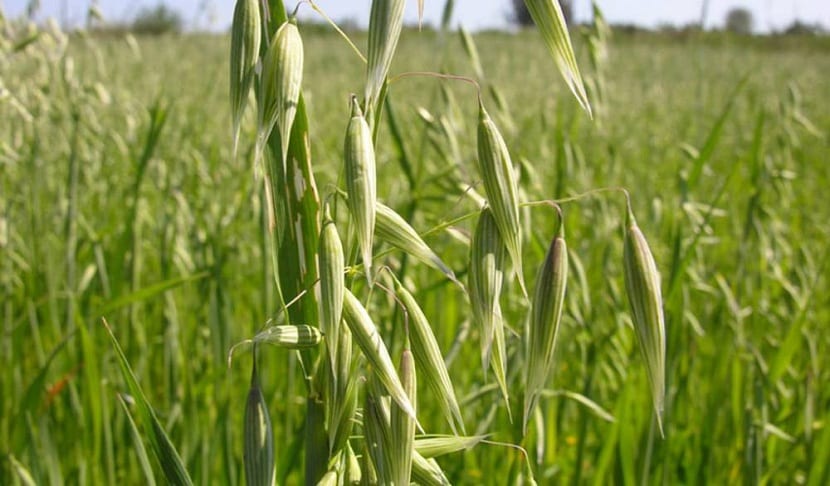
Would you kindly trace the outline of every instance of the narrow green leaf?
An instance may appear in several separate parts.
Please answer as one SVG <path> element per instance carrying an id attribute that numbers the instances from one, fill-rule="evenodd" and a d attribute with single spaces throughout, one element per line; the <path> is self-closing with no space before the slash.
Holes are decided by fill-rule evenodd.
<path id="1" fill-rule="evenodd" d="M 462 26 L 459 29 L 459 33 L 464 51 L 470 60 L 475 75 L 478 80 L 482 80 L 485 78 L 477 47 L 469 32 Z"/>
<path id="2" fill-rule="evenodd" d="M 394 448 L 390 422 L 389 411 L 383 402 L 382 396 L 379 395 L 379 386 L 374 386 L 370 383 L 366 394 L 363 412 L 363 424 L 365 443 L 368 450 L 368 454 L 371 459 L 378 477 L 378 484 L 393 484 L 393 452 Z"/>
<path id="3" fill-rule="evenodd" d="M 596 416 L 603 420 L 612 423 L 616 422 L 615 417 L 610 412 L 606 410 L 594 401 L 582 394 L 570 391 L 549 391 L 545 390 L 540 394 L 544 396 L 562 396 L 572 400 L 584 406 Z"/>
<path id="4" fill-rule="evenodd" d="M 16 475 L 18 480 L 25 486 L 36 486 L 36 482 L 32 476 L 31 472 L 21 463 L 16 459 L 14 455 L 9 455 L 9 460 Z"/>
<path id="5" fill-rule="evenodd" d="M 147 486 L 156 486 L 155 477 L 139 430 L 122 395 L 118 394 L 118 399 L 126 415 L 130 430 L 130 434 L 138 457 L 139 464 L 144 476 Z"/>
<path id="6" fill-rule="evenodd" d="M 109 314 L 118 309 L 129 305 L 147 300 L 160 294 L 189 282 L 199 280 L 208 276 L 209 272 L 201 272 L 194 274 L 170 279 L 156 283 L 116 298 L 106 303 L 96 314 L 103 315 Z"/>
<path id="7" fill-rule="evenodd" d="M 134 399 L 142 425 L 145 429 L 153 452 L 169 482 L 178 486 L 190 486 L 192 482 L 177 451 L 169 439 L 146 398 L 135 376 L 108 323 L 104 320 L 104 324 L 116 353 L 123 377 L 126 382 L 131 395 Z"/>
<path id="8" fill-rule="evenodd" d="M 337 359 L 334 363 L 334 372 L 338 375 L 328 381 L 327 418 L 329 438 L 329 447 L 332 456 L 346 446 L 353 427 L 355 413 L 358 401 L 358 381 L 354 372 L 355 363 L 352 359 L 352 333 L 346 325 L 339 325 L 339 333 Z"/>
<path id="9" fill-rule="evenodd" d="M 272 426 L 266 402 L 260 386 L 259 376 L 257 370 L 257 354 L 255 346 L 253 353 L 253 361 L 250 386 L 245 407 L 243 435 L 244 439 L 243 458 L 246 482 L 250 486 L 270 486 L 274 484 L 276 475 Z"/>

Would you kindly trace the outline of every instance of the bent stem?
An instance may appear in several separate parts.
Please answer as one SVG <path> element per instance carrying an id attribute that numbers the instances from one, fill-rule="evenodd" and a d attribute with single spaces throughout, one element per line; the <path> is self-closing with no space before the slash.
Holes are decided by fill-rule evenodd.
<path id="1" fill-rule="evenodd" d="M 297 5 L 297 9 L 301 3 L 306 3 L 330 25 L 344 40 L 361 60 L 365 64 L 369 63 L 366 58 L 359 49 L 348 36 L 313 0 L 305 0 Z"/>
<path id="2" fill-rule="evenodd" d="M 427 71 L 409 71 L 390 77 L 387 83 L 390 85 L 401 80 L 414 77 L 422 77 L 460 81 L 465 82 L 473 85 L 476 89 L 479 102 L 482 97 L 482 89 L 479 83 L 473 78 L 461 75 L 457 75 Z"/>

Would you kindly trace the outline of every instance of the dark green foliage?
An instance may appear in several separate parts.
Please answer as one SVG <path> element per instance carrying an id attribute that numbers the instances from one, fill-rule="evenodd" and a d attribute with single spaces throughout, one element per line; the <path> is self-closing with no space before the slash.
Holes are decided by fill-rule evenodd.
<path id="1" fill-rule="evenodd" d="M 625 186 L 632 190 L 635 210 L 662 273 L 667 334 L 666 440 L 650 431 L 651 407 L 646 374 L 628 318 L 622 268 L 621 198 L 609 195 L 566 204 L 570 274 L 554 369 L 525 442 L 539 484 L 708 483 L 827 484 L 830 460 L 830 371 L 824 357 L 830 354 L 827 204 L 821 197 L 830 183 L 826 161 L 830 120 L 827 38 L 739 38 L 719 32 L 681 39 L 652 34 L 616 35 L 610 45 L 603 126 L 590 122 L 563 86 L 537 33 L 475 35 L 487 84 L 497 87 L 505 101 L 499 108 L 484 94 L 494 120 L 513 119 L 515 129 L 500 124 L 528 200 L 567 196 L 596 187 Z M 150 470 L 164 474 L 148 435 L 167 436 L 195 484 L 243 485 L 243 420 L 251 370 L 241 356 L 229 371 L 225 359 L 230 345 L 261 330 L 269 318 L 284 326 L 277 307 L 259 191 L 250 163 L 253 119 L 244 120 L 238 158 L 232 158 L 227 103 L 227 36 L 140 37 L 134 47 L 122 38 L 72 37 L 64 54 L 44 31 L 21 51 L 11 51 L 28 33 L 0 39 L 4 93 L 0 114 L 0 484 L 15 484 L 22 464 L 37 484 L 144 484 L 146 470 L 118 396 L 128 392 L 113 345 L 99 321 L 105 313 L 161 428 L 141 418 L 139 403 L 126 404 L 142 434 Z M 390 85 L 397 134 L 391 134 L 385 112 L 378 133 L 378 196 L 420 232 L 476 209 L 464 189 L 483 190 L 475 170 L 475 104 L 470 86 L 409 79 Z M 377 265 L 391 265 L 418 301 L 444 355 L 469 435 L 490 434 L 489 440 L 516 442 L 498 391 L 484 386 L 476 328 L 464 327 L 471 313 L 465 294 L 443 275 L 380 241 Z M 320 189 L 338 181 L 348 95 L 358 89 L 366 66 L 332 33 L 307 34 L 300 25 L 307 48 L 305 96 L 309 145 L 294 147 L 299 157 L 308 148 Z M 261 356 L 262 388 L 274 429 L 275 461 L 280 484 L 301 484 L 306 456 L 315 461 L 321 437 L 306 438 L 303 430 L 310 404 L 296 352 L 271 348 Z M 502 482 L 522 466 L 520 453 L 482 443 L 470 450 L 437 459 L 452 484 Z M 405 30 L 391 73 L 446 66 L 450 72 L 472 73 L 461 45 L 451 37 Z M 467 281 L 465 237 L 474 229 L 469 219 L 422 237 L 463 282 Z M 368 303 L 396 359 L 407 327 L 399 303 L 377 287 Z M 508 283 L 503 301 L 509 369 L 519 370 L 526 304 Z M 532 207 L 524 251 L 525 265 L 537 269 L 550 242 L 554 212 Z M 428 433 L 450 432 L 433 391 L 419 388 L 419 420 Z M 280 254 L 287 298 L 313 286 L 316 276 L 297 281 L 297 255 Z M 316 307 L 301 301 L 290 308 L 292 322 L 315 325 Z M 345 215 L 344 201 L 332 197 L 335 219 Z M 437 121 L 427 125 L 419 106 Z M 352 435 L 363 433 L 356 419 Z"/>
<path id="2" fill-rule="evenodd" d="M 132 23 L 132 31 L 137 34 L 152 35 L 156 35 L 174 33 L 179 33 L 183 27 L 183 20 L 180 13 L 162 2 L 153 7 L 144 7 L 138 13 Z"/>
<path id="3" fill-rule="evenodd" d="M 725 26 L 728 31 L 738 34 L 746 35 L 751 34 L 754 26 L 754 19 L 751 11 L 745 8 L 732 8 L 727 14 L 725 22 Z"/>
<path id="4" fill-rule="evenodd" d="M 509 20 L 517 25 L 524 27 L 529 27 L 534 25 L 534 24 L 524 0 L 511 0 L 511 10 L 509 14 Z M 558 0 L 567 24 L 571 26 L 573 19 L 573 0 Z"/>

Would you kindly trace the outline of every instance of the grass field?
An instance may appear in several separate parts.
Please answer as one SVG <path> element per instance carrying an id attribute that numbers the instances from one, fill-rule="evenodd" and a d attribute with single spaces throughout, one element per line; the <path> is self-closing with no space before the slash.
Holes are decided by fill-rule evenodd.
<path id="1" fill-rule="evenodd" d="M 377 241 L 377 269 L 387 264 L 415 292 L 445 356 L 468 434 L 489 434 L 488 441 L 523 445 L 539 484 L 830 484 L 830 331 L 830 283 L 828 275 L 830 212 L 824 198 L 830 179 L 830 53 L 828 38 L 752 39 L 706 34 L 680 38 L 655 34 L 613 36 L 602 72 L 604 97 L 592 122 L 568 92 L 536 32 L 475 34 L 483 72 L 484 98 L 519 168 L 522 201 L 561 199 L 599 188 L 625 187 L 661 271 L 667 336 L 665 438 L 655 430 L 646 371 L 631 324 L 623 277 L 624 197 L 607 191 L 562 204 L 570 252 L 570 278 L 554 373 L 526 439 L 510 420 L 491 373 L 482 372 L 478 334 L 466 295 L 440 273 Z M 146 470 L 161 471 L 154 457 L 145 454 L 146 423 L 136 435 L 125 410 L 133 407 L 102 318 L 108 321 L 141 385 L 196 484 L 244 484 L 242 427 L 251 366 L 250 355 L 240 353 L 228 369 L 230 346 L 253 335 L 279 312 L 270 265 L 262 191 L 253 166 L 254 109 L 247 110 L 237 158 L 232 153 L 228 91 L 228 37 L 201 35 L 134 39 L 74 37 L 44 31 L 25 46 L 26 31 L 7 23 L 0 44 L 0 484 L 135 484 L 147 482 Z M 389 85 L 389 99 L 401 138 L 396 141 L 385 116 L 376 142 L 378 199 L 402 214 L 420 233 L 478 209 L 463 187 L 484 193 L 476 168 L 476 97 L 471 85 L 428 78 L 406 78 Z M 343 186 L 343 144 L 351 93 L 362 93 L 366 69 L 341 38 L 328 30 L 300 25 L 305 47 L 304 82 L 313 166 L 321 199 Z M 306 394 L 296 352 L 266 346 L 260 350 L 260 378 L 272 419 L 279 484 L 302 484 Z M 391 73 L 434 71 L 477 76 L 458 35 L 404 30 Z M 518 450 L 482 442 L 469 450 L 440 457 L 438 462 L 452 484 L 508 484 L 526 473 Z M 515 281 L 507 278 L 504 298 L 509 383 L 521 382 L 527 305 Z M 526 281 L 531 284 L 558 222 L 549 207 L 522 208 Z M 474 218 L 423 238 L 464 282 Z M 375 289 L 369 306 L 396 364 L 402 353 L 404 319 L 392 296 Z M 451 433 L 429 389 L 419 389 L 418 420 L 427 433 Z M 597 78 L 578 35 L 574 43 L 585 78 Z M 340 229 L 349 266 L 357 256 L 346 226 Z M 365 50 L 366 34 L 356 33 L 354 42 Z"/>

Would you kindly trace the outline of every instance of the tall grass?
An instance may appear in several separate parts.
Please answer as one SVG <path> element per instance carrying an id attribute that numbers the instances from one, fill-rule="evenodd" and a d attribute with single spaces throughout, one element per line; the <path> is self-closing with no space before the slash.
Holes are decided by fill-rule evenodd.
<path id="1" fill-rule="evenodd" d="M 390 73 L 427 70 L 476 75 L 517 169 L 521 201 L 562 199 L 601 187 L 625 186 L 661 271 L 667 334 L 664 440 L 652 422 L 652 400 L 626 302 L 622 263 L 624 199 L 611 193 L 562 204 L 568 240 L 570 271 L 554 370 L 522 442 L 519 407 L 511 422 L 492 375 L 480 366 L 479 332 L 463 290 L 443 274 L 379 240 L 375 244 L 377 283 L 369 293 L 344 202 L 332 185 L 345 188 L 341 168 L 349 94 L 361 93 L 366 69 L 339 36 L 300 26 L 307 58 L 303 86 L 313 171 L 320 198 L 331 202 L 347 260 L 346 282 L 366 307 L 397 369 L 411 317 L 393 296 L 389 266 L 423 311 L 448 369 L 468 435 L 490 434 L 488 441 L 524 444 L 537 483 L 801 482 L 825 485 L 830 448 L 828 373 L 823 357 L 828 349 L 827 210 L 819 197 L 828 180 L 828 59 L 812 47 L 709 43 L 687 44 L 656 36 L 643 40 L 618 35 L 609 40 L 599 125 L 584 116 L 559 78 L 537 33 L 475 35 L 483 79 L 454 35 L 404 29 Z M 152 453 L 151 426 L 137 414 L 139 396 L 123 382 L 117 354 L 100 319 L 105 315 L 151 407 L 194 483 L 242 484 L 243 434 L 252 355 L 237 354 L 230 369 L 225 365 L 229 348 L 271 324 L 318 324 L 306 296 L 283 312 L 272 268 L 267 202 L 254 169 L 255 109 L 243 118 L 239 149 L 234 159 L 226 88 L 229 39 L 195 35 L 182 39 L 98 39 L 4 21 L 0 41 L 3 92 L 0 98 L 0 287 L 2 294 L 0 422 L 0 483 L 137 483 L 164 470 Z M 378 197 L 411 225 L 461 282 L 466 282 L 474 217 L 446 225 L 477 211 L 485 191 L 475 167 L 477 106 L 470 86 L 414 77 L 392 84 L 376 130 Z M 330 413 L 308 390 L 297 350 L 257 346 L 259 382 L 273 427 L 277 482 L 302 483 L 328 449 L 307 447 L 329 439 L 313 434 Z M 475 446 L 436 459 L 450 483 L 501 483 L 505 476 L 528 478 L 524 457 L 513 449 L 471 441 Z M 506 325 L 507 379 L 515 391 L 523 380 L 523 339 L 528 305 L 516 283 L 506 279 L 501 311 Z M 558 224 L 554 210 L 521 207 L 524 265 L 536 270 Z M 417 422 L 427 433 L 452 434 L 452 428 L 418 364 Z M 356 422 L 342 457 L 368 465 L 361 422 Z M 317 280 L 279 284 L 286 303 Z M 433 463 L 413 457 L 413 480 L 427 476 Z M 355 407 L 364 411 L 371 380 L 359 383 Z M 381 419 L 393 408 L 382 399 L 374 404 Z M 292 255 L 283 253 L 278 269 L 291 271 Z M 580 61 L 583 77 L 594 79 L 591 63 Z M 366 46 L 365 35 L 355 34 L 355 45 Z M 354 373 L 372 376 L 358 361 Z M 310 355 L 324 355 L 322 342 Z"/>

